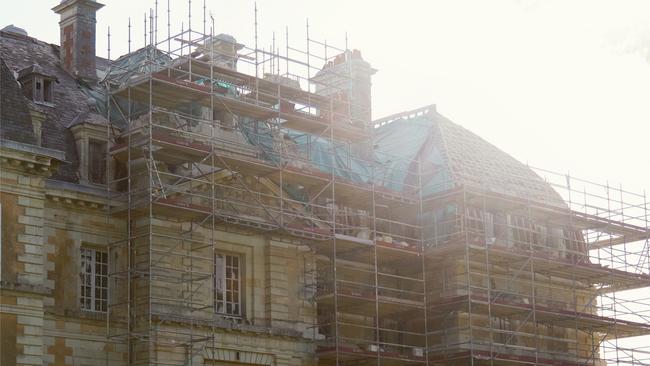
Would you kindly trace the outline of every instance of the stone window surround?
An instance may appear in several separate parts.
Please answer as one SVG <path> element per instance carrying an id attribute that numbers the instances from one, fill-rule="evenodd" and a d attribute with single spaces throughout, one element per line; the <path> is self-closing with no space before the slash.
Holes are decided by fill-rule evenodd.
<path id="1" fill-rule="evenodd" d="M 71 130 L 74 136 L 77 152 L 78 160 L 78 171 L 79 181 L 81 184 L 100 187 L 105 187 L 105 185 L 91 182 L 89 175 L 90 151 L 89 145 L 91 140 L 100 141 L 98 142 L 107 143 L 107 137 L 106 126 L 99 125 L 88 123 L 81 123 L 72 127 Z M 114 163 L 111 159 L 110 167 L 110 171 L 114 171 Z M 107 174 L 105 178 L 108 181 L 111 175 Z M 110 147 L 110 143 L 106 146 Z"/>

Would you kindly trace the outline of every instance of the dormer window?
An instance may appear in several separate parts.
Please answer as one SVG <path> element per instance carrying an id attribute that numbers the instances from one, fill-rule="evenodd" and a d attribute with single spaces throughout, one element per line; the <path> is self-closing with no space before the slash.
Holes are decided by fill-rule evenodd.
<path id="1" fill-rule="evenodd" d="M 89 156 L 87 161 L 88 167 L 88 180 L 94 184 L 106 184 L 106 142 L 94 139 L 89 139 L 88 144 L 88 152 Z"/>
<path id="2" fill-rule="evenodd" d="M 104 124 L 97 124 L 101 116 L 90 113 L 79 115 L 70 128 L 76 142 L 78 162 L 78 174 L 80 183 L 94 186 L 105 185 L 109 176 L 108 171 L 114 171 L 114 163 L 111 159 L 107 161 L 107 149 L 108 145 L 106 133 L 106 128 Z M 88 123 L 92 120 L 97 123 Z"/>
<path id="3" fill-rule="evenodd" d="M 56 79 L 45 74 L 41 67 L 36 64 L 18 71 L 18 79 L 22 86 L 23 93 L 25 97 L 37 103 L 52 104 L 54 103 L 54 95 L 53 90 Z"/>
<path id="4" fill-rule="evenodd" d="M 36 83 L 34 97 L 34 101 L 44 102 L 49 103 L 53 103 L 52 84 L 52 80 L 47 79 L 38 77 L 35 77 Z"/>

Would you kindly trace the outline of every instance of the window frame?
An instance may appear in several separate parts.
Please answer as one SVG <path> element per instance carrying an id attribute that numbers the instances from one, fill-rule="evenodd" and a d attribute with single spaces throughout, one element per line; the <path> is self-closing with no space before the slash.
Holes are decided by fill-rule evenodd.
<path id="1" fill-rule="evenodd" d="M 43 89 L 44 91 L 44 83 L 42 78 L 40 77 L 35 77 L 34 80 L 34 88 L 33 101 L 36 102 L 45 102 Z"/>
<path id="2" fill-rule="evenodd" d="M 106 155 L 107 141 L 89 137 L 87 142 L 88 146 L 88 156 L 86 164 L 87 164 L 87 178 L 88 182 L 92 184 L 97 185 L 103 186 L 107 184 L 107 176 Z M 94 174 L 95 170 L 92 168 L 95 167 L 93 157 L 94 153 L 99 154 L 100 158 L 98 159 L 100 163 L 98 168 L 103 172 L 102 177 L 102 181 L 94 181 Z M 96 145 L 98 146 L 98 150 L 94 152 L 91 146 Z"/>
<path id="3" fill-rule="evenodd" d="M 23 95 L 27 98 L 38 104 L 42 104 L 51 106 L 54 105 L 54 84 L 56 79 L 38 74 L 30 74 L 20 78 L 21 87 L 23 91 Z"/>
<path id="4" fill-rule="evenodd" d="M 509 214 L 508 217 L 508 226 L 512 236 L 513 244 L 522 248 L 527 249 L 534 244 L 533 239 L 534 234 L 533 229 L 533 224 L 529 217 L 521 215 Z"/>
<path id="5" fill-rule="evenodd" d="M 92 247 L 85 246 L 81 246 L 79 253 L 80 260 L 79 279 L 79 304 L 82 311 L 101 313 L 107 313 L 108 303 L 108 252 L 104 250 Z M 86 259 L 89 261 L 90 271 L 87 271 L 87 267 L 84 255 L 87 255 Z M 90 296 L 85 295 L 84 288 L 90 289 Z M 98 254 L 101 254 L 100 258 L 103 258 L 103 261 L 99 261 Z M 85 282 L 88 275 L 90 283 Z M 96 284 L 98 279 L 101 284 Z M 98 289 L 100 296 L 97 296 Z M 101 281 L 105 283 L 103 287 Z M 103 266 L 103 272 L 101 266 Z"/>
<path id="6" fill-rule="evenodd" d="M 484 235 L 486 239 L 490 240 L 495 238 L 494 216 L 492 212 L 472 206 L 466 206 L 466 227 L 471 233 Z"/>
<path id="7" fill-rule="evenodd" d="M 244 255 L 235 253 L 218 252 L 214 254 L 213 279 L 213 290 L 214 312 L 222 316 L 237 318 L 243 318 L 245 315 L 243 297 L 244 285 L 243 287 L 244 261 Z M 228 281 L 233 281 L 233 277 L 229 278 L 229 268 L 236 268 L 236 290 L 230 282 L 230 289 L 228 289 Z M 220 286 L 219 281 L 220 277 L 224 281 Z M 236 299 L 232 299 L 232 294 L 236 294 Z M 228 292 L 231 294 L 230 301 L 228 299 Z M 236 307 L 237 311 L 232 310 Z M 237 263 L 235 267 L 233 263 Z M 229 309 L 228 305 L 232 306 Z M 230 257 L 230 263 L 228 260 Z M 218 272 L 221 272 L 220 276 Z"/>
<path id="8" fill-rule="evenodd" d="M 53 96 L 53 80 L 46 78 L 41 78 L 42 84 L 42 102 L 52 104 L 54 103 Z"/>

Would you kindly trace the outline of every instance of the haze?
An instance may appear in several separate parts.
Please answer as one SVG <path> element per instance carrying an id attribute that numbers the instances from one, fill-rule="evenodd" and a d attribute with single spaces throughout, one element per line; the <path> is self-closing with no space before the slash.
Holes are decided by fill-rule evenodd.
<path id="1" fill-rule="evenodd" d="M 305 46 L 305 21 L 309 18 L 312 37 L 343 47 L 347 30 L 350 48 L 358 48 L 378 71 L 373 80 L 373 116 L 378 117 L 428 104 L 436 104 L 440 112 L 522 161 L 537 166 L 615 185 L 638 191 L 650 188 L 650 155 L 646 146 L 649 134 L 650 66 L 648 62 L 650 39 L 650 3 L 646 1 L 524 1 L 508 0 L 484 1 L 407 1 L 395 2 L 330 0 L 318 1 L 258 0 L 259 43 L 270 45 L 273 30 L 280 48 L 284 48 L 285 26 L 289 28 L 290 43 L 296 47 Z M 133 49 L 143 46 L 143 18 L 155 1 L 110 0 L 98 14 L 97 54 L 107 57 L 107 27 L 111 26 L 111 59 L 127 52 L 128 17 L 132 22 Z M 0 27 L 12 23 L 27 30 L 31 36 L 58 44 L 58 17 L 50 9 L 58 1 L 32 1 L 12 2 L 12 10 L 0 13 Z M 215 33 L 231 33 L 241 42 L 252 45 L 254 41 L 254 1 L 208 0 L 206 4 L 215 21 Z M 188 24 L 188 1 L 171 0 L 172 31 Z M 192 5 L 192 27 L 203 28 L 203 1 L 193 0 Z M 159 0 L 159 33 L 166 35 L 166 0 Z"/>

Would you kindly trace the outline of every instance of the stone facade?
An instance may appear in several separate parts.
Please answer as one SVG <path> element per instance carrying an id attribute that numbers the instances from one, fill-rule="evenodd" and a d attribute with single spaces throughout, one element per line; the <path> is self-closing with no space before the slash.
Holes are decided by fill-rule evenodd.
<path id="1" fill-rule="evenodd" d="M 61 154 L 45 149 L 31 149 L 21 144 L 2 148 L 0 199 L 2 203 L 2 259 L 1 306 L 2 365 L 121 365 L 127 361 L 128 350 L 124 340 L 108 338 L 106 313 L 82 310 L 80 304 L 80 249 L 83 245 L 105 250 L 109 238 L 116 241 L 124 231 L 124 220 L 107 219 L 105 190 L 64 183 L 48 179 L 49 169 L 62 159 Z M 234 361 L 265 365 L 310 365 L 313 353 L 309 329 L 313 321 L 313 306 L 304 299 L 302 279 L 305 256 L 299 246 L 279 242 L 270 237 L 217 231 L 216 250 L 239 254 L 245 259 L 244 270 L 245 311 L 241 321 L 222 323 L 214 328 L 210 326 L 196 326 L 196 335 L 205 336 L 215 331 L 214 341 L 201 345 L 201 350 L 191 357 L 193 364 L 210 364 L 203 362 Z M 180 366 L 187 358 L 185 347 L 154 347 L 149 351 L 148 360 L 177 360 Z M 157 220 L 158 233 L 182 228 L 179 224 Z M 172 284 L 152 281 L 158 295 L 175 291 Z M 210 288 L 194 295 L 204 297 L 203 302 L 210 302 Z M 182 323 L 164 325 L 170 328 L 185 327 Z"/>

